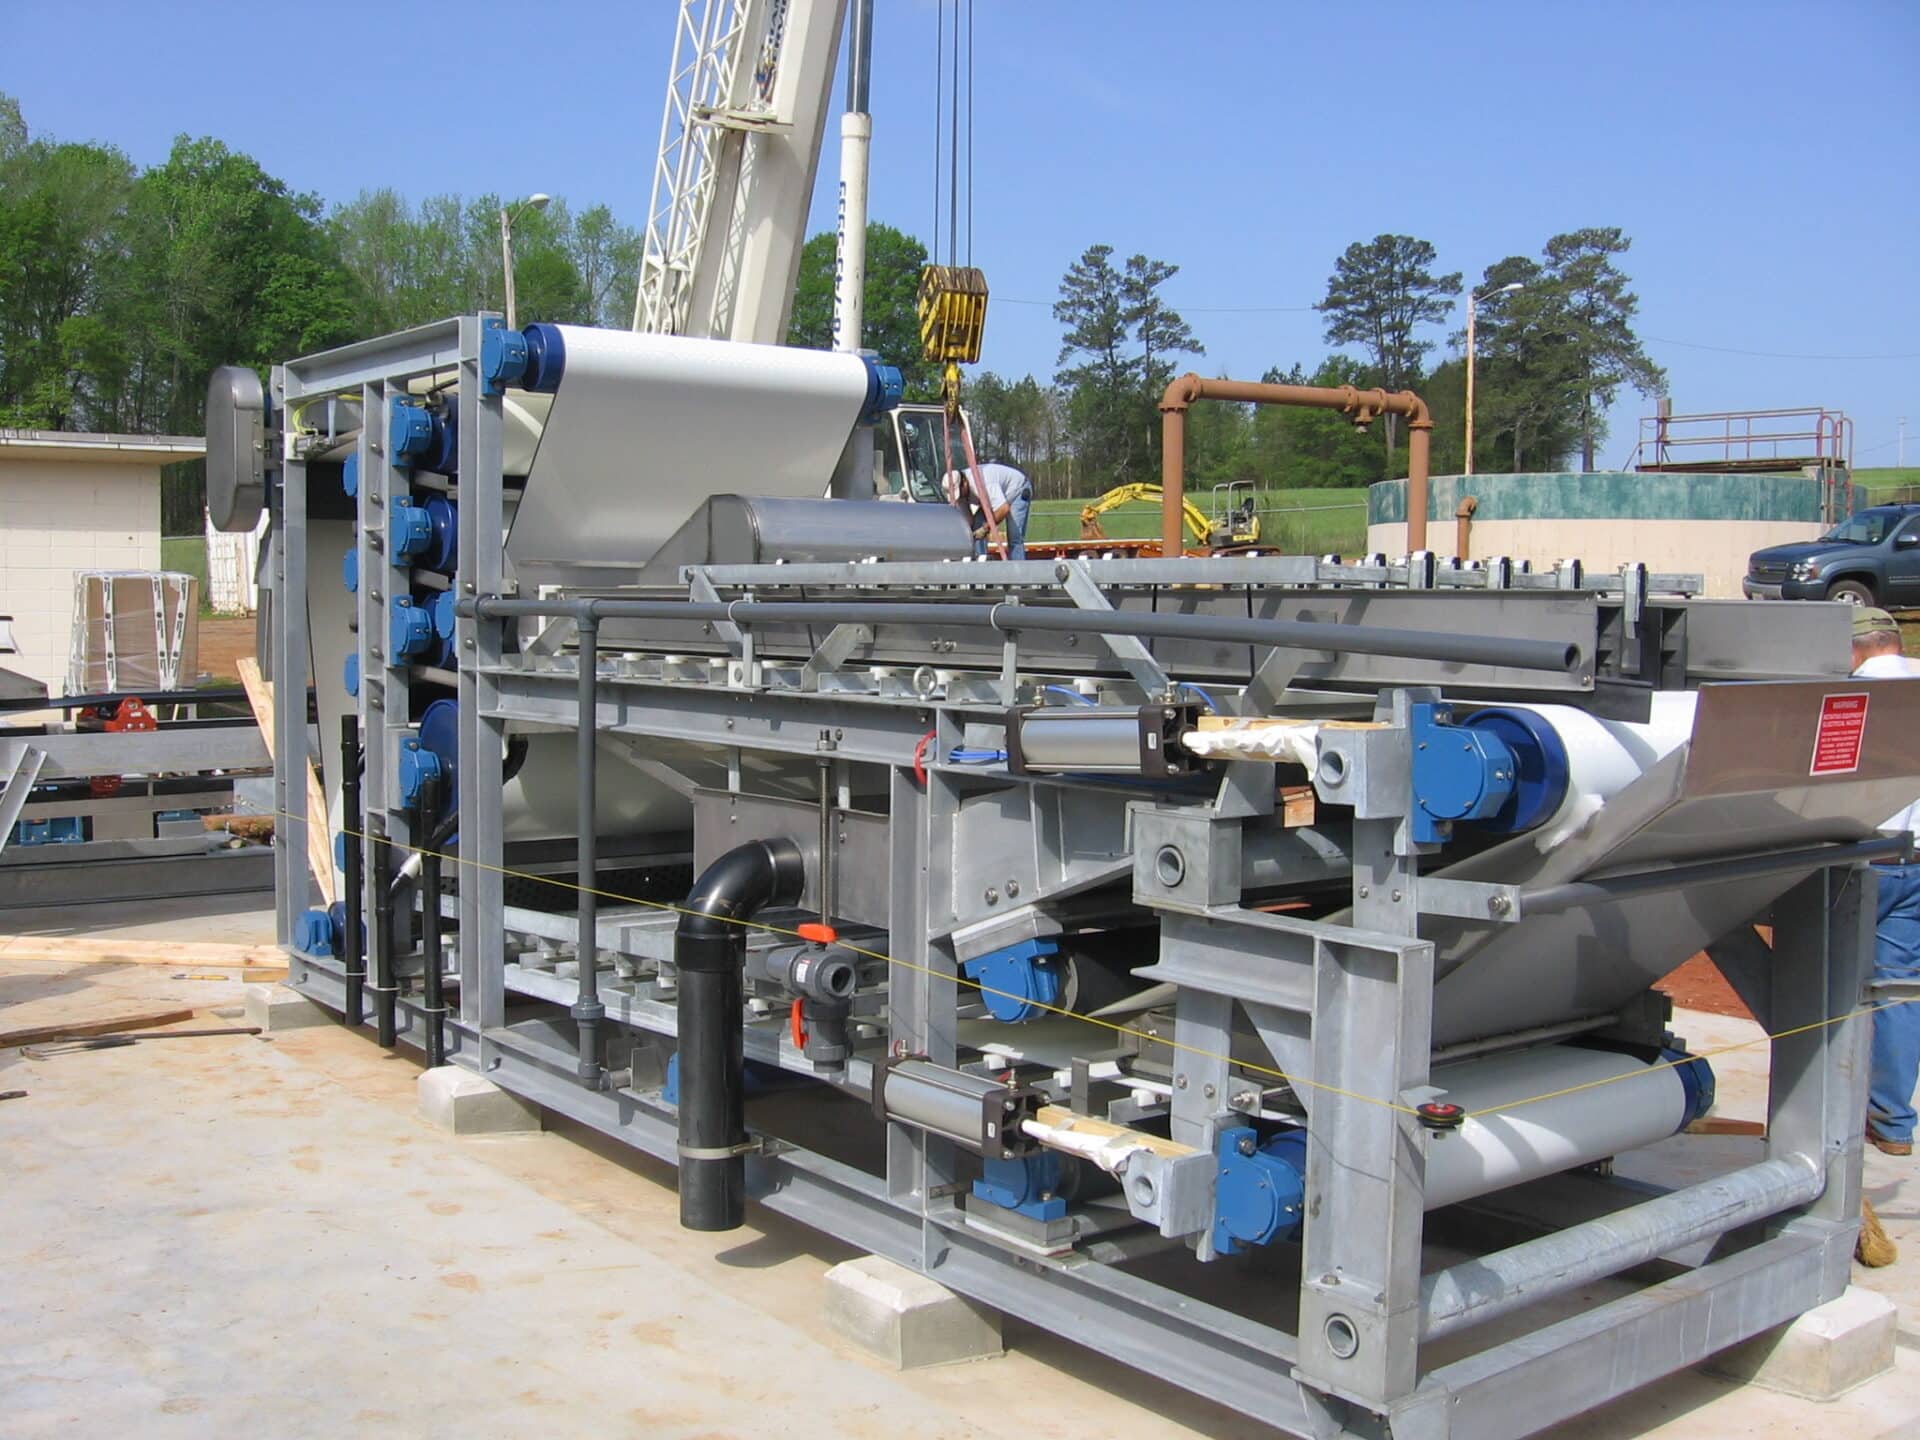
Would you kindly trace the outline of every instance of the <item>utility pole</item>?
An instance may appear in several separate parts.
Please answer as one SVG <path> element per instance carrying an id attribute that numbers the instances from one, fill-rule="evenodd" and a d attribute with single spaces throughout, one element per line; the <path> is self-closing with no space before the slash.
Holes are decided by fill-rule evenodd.
<path id="1" fill-rule="evenodd" d="M 1462 474 L 1473 475 L 1473 451 L 1476 307 L 1479 300 L 1487 297 L 1470 292 L 1467 298 L 1467 318 L 1465 344 L 1465 450 Z M 1513 282 L 1486 293 L 1491 296 L 1512 293 L 1525 288 L 1522 282 Z"/>

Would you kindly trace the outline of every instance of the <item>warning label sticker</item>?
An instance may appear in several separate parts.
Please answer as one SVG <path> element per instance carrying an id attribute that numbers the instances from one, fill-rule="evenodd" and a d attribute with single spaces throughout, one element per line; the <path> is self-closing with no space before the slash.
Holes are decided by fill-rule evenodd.
<path id="1" fill-rule="evenodd" d="M 1854 773 L 1859 768 L 1869 701 L 1868 693 L 1829 695 L 1823 699 L 1809 773 L 1816 776 Z"/>

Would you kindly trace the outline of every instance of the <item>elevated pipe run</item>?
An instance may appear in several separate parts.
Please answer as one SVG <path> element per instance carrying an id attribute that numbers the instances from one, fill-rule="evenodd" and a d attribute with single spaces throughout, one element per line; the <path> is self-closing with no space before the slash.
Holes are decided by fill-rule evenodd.
<path id="1" fill-rule="evenodd" d="M 685 1229 L 713 1232 L 736 1229 L 744 1222 L 746 1130 L 744 1117 L 743 1022 L 747 919 L 764 906 L 796 904 L 804 888 L 805 870 L 801 852 L 791 841 L 777 838 L 750 841 L 717 858 L 698 878 L 682 909 L 675 933 L 674 961 L 678 975 L 678 1138 L 680 1222 Z"/>
<path id="2" fill-rule="evenodd" d="M 546 616 L 596 620 L 618 619 L 812 625 L 860 624 L 989 629 L 1007 635 L 1021 630 L 1188 640 L 1384 656 L 1567 673 L 1584 663 L 1580 646 L 1568 643 L 1318 622 L 1243 619 L 1221 616 L 1118 612 L 1000 603 L 690 601 L 597 599 L 551 600 L 482 597 L 459 601 L 459 610 L 486 619 Z"/>
<path id="3" fill-rule="evenodd" d="M 1329 409 L 1348 415 L 1359 429 L 1385 413 L 1403 416 L 1408 419 L 1408 552 L 1426 550 L 1431 417 L 1425 402 L 1413 392 L 1290 385 L 1211 379 L 1190 372 L 1170 382 L 1159 403 L 1163 427 L 1162 491 L 1163 521 L 1162 554 L 1176 557 L 1183 553 L 1185 411 L 1197 400 L 1210 399 L 1244 403 Z"/>

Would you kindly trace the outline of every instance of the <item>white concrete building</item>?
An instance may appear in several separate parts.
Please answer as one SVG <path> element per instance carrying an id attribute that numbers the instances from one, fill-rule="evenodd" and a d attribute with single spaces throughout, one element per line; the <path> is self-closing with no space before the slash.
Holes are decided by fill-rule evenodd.
<path id="1" fill-rule="evenodd" d="M 0 429 L 0 615 L 10 615 L 18 653 L 0 658 L 0 665 L 46 682 L 51 694 L 63 693 L 68 670 L 76 572 L 95 570 L 157 570 L 161 568 L 160 470 L 163 465 L 201 458 L 205 443 L 200 437 L 115 435 Z"/>

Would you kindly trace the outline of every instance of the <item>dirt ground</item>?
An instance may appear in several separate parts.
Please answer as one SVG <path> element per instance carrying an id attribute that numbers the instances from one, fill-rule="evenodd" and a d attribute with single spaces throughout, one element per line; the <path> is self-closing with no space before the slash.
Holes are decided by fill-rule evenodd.
<path id="1" fill-rule="evenodd" d="M 1695 956 L 1661 980 L 1655 988 L 1670 997 L 1676 1007 L 1707 1012 L 1713 1014 L 1751 1019 L 1751 1013 L 1739 999 L 1709 958 L 1704 953 Z"/>
<path id="2" fill-rule="evenodd" d="M 255 655 L 255 618 L 251 616 L 203 616 L 199 620 L 198 645 L 199 669 L 217 683 L 236 684 L 238 679 L 236 660 Z"/>

